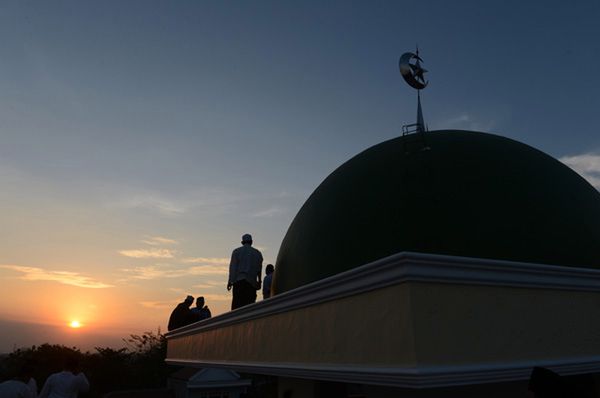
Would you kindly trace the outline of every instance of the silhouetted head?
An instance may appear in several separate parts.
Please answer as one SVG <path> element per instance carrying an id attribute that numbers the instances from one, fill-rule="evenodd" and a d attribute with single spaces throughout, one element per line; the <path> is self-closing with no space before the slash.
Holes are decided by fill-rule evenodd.
<path id="1" fill-rule="evenodd" d="M 267 275 L 270 274 L 274 272 L 274 268 L 273 264 L 268 264 L 265 269 L 265 272 Z"/>
<path id="2" fill-rule="evenodd" d="M 528 389 L 533 392 L 536 398 L 555 398 L 563 397 L 564 391 L 564 386 L 560 376 L 556 373 L 548 369 L 540 367 L 534 367 L 530 377 Z"/>
<path id="3" fill-rule="evenodd" d="M 205 304 L 205 300 L 203 296 L 199 296 L 196 300 L 196 307 L 201 308 L 203 308 Z"/>
<path id="4" fill-rule="evenodd" d="M 185 298 L 184 302 L 188 307 L 191 306 L 191 305 L 194 301 L 194 297 L 190 295 L 189 295 Z"/>
<path id="5" fill-rule="evenodd" d="M 245 234 L 242 236 L 242 240 L 241 243 L 243 244 L 247 244 L 252 245 L 253 242 L 252 237 L 250 234 Z"/>
<path id="6" fill-rule="evenodd" d="M 33 377 L 34 371 L 34 367 L 32 361 L 28 361 L 22 365 L 19 369 L 17 376 L 17 379 L 26 383 L 30 380 L 29 379 Z"/>
<path id="7" fill-rule="evenodd" d="M 74 373 L 78 372 L 79 368 L 79 361 L 78 357 L 74 354 L 69 354 L 65 357 L 64 364 L 64 370 L 70 371 L 70 372 Z"/>

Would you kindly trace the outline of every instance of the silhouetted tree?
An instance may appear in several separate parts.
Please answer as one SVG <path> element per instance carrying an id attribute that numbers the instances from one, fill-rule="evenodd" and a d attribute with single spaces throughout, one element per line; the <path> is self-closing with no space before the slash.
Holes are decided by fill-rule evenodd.
<path id="1" fill-rule="evenodd" d="M 170 371 L 168 366 L 165 362 L 167 347 L 167 341 L 158 328 L 157 333 L 151 332 L 146 332 L 141 335 L 132 335 L 127 339 L 123 339 L 127 346 L 132 364 L 137 371 L 134 376 L 132 381 L 137 385 L 141 387 L 165 387 L 167 378 Z"/>
<path id="2" fill-rule="evenodd" d="M 168 375 L 171 371 L 165 362 L 167 343 L 159 328 L 156 332 L 146 332 L 141 335 L 131 335 L 123 340 L 127 347 L 119 349 L 96 347 L 93 353 L 88 352 L 82 353 L 78 348 L 47 344 L 17 349 L 5 356 L 0 358 L 0 382 L 11 378 L 17 375 L 21 367 L 26 363 L 33 365 L 35 378 L 40 389 L 49 375 L 61 370 L 67 356 L 77 356 L 82 368 L 90 382 L 90 392 L 80 396 L 91 398 L 100 397 L 108 392 L 117 390 L 157 388 L 165 387 Z"/>

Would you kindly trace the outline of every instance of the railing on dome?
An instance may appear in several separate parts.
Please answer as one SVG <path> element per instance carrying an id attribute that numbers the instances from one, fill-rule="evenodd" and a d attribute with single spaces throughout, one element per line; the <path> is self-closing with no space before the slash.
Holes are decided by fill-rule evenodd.
<path id="1" fill-rule="evenodd" d="M 419 123 L 412 124 L 402 125 L 403 144 L 404 152 L 408 153 L 420 151 L 427 151 L 431 149 L 428 144 L 426 136 L 427 128 Z"/>
<path id="2" fill-rule="evenodd" d="M 422 132 L 426 131 L 420 123 L 414 123 L 412 124 L 403 125 L 402 128 L 402 135 L 405 136 L 409 134 Z"/>

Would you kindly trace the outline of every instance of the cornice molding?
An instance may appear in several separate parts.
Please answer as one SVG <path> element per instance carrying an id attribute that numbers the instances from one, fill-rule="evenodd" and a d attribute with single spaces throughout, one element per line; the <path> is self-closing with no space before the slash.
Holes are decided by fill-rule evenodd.
<path id="1" fill-rule="evenodd" d="M 284 363 L 259 363 L 224 361 L 203 361 L 171 359 L 167 360 L 168 364 L 185 366 L 225 368 L 250 373 L 352 383 L 381 385 L 408 388 L 429 388 L 504 382 L 529 379 L 532 369 L 536 366 L 546 367 L 562 375 L 600 372 L 600 356 L 556 361 L 549 361 L 521 362 L 498 364 L 480 364 L 465 366 L 450 366 L 444 367 L 426 366 L 415 368 L 393 368 L 354 366 L 321 365 Z"/>
<path id="2" fill-rule="evenodd" d="M 166 334 L 167 339 L 182 337 L 255 319 L 293 310 L 407 282 L 417 282 L 472 285 L 501 286 L 534 289 L 555 289 L 573 291 L 583 291 L 600 292 L 600 270 L 583 268 L 450 256 L 404 252 L 396 254 L 350 270 L 300 287 L 253 304 L 170 332 Z"/>

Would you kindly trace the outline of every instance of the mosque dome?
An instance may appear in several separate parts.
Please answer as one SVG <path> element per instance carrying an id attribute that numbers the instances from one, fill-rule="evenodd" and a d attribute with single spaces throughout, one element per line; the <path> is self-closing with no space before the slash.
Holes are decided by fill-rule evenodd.
<path id="1" fill-rule="evenodd" d="M 444 130 L 400 137 L 376 145 L 360 153 L 339 167 L 324 180 L 303 205 L 287 231 L 278 255 L 273 289 L 276 294 L 368 263 L 393 254 L 406 251 L 600 269 L 600 193 L 579 175 L 555 159 L 529 146 L 507 138 L 479 132 Z"/>

